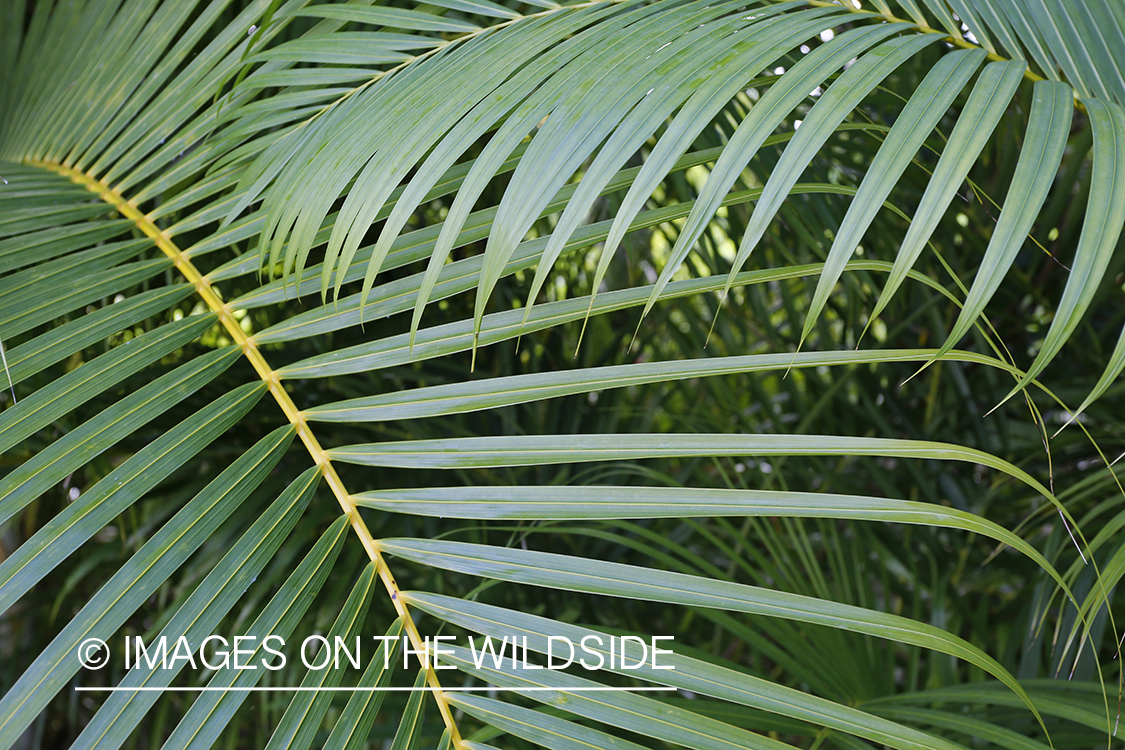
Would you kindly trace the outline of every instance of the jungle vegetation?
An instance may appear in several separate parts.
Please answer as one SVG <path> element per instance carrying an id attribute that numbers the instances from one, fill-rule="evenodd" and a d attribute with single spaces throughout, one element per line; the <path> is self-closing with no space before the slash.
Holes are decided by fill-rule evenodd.
<path id="1" fill-rule="evenodd" d="M 1122 605 L 1113 593 L 1125 570 L 1124 444 L 1125 5 L 1115 0 L 387 0 L 2 0 L 0 21 L 0 748 L 454 748 L 922 749 L 1119 747 Z M 367 646 L 361 667 L 308 671 L 292 653 L 284 669 L 124 667 L 125 639 L 185 639 L 194 651 L 208 635 L 262 638 L 403 636 L 414 651 L 436 634 L 455 636 L 449 671 L 383 659 Z M 672 669 L 530 670 L 474 664 L 467 638 L 520 636 L 540 664 L 550 636 L 672 636 Z M 114 656 L 100 669 L 81 668 L 77 652 L 91 637 L 105 641 Z"/>

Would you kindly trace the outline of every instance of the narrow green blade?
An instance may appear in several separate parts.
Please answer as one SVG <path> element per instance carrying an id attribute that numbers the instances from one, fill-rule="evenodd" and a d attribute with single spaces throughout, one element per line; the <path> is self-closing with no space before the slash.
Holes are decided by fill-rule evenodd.
<path id="1" fill-rule="evenodd" d="M 217 318 L 213 313 L 185 318 L 146 333 L 82 365 L 45 386 L 0 414 L 0 453 L 4 452 L 36 431 L 146 366 L 192 341 L 214 324 Z"/>
<path id="2" fill-rule="evenodd" d="M 895 260 L 894 266 L 870 318 L 875 319 L 891 300 L 926 245 L 929 239 L 1009 104 L 1022 78 L 1027 65 L 1016 61 L 992 63 L 985 67 L 964 106 L 917 208 Z"/>
<path id="3" fill-rule="evenodd" d="M 1026 555 L 1069 592 L 1063 578 L 1039 551 L 1010 531 L 972 513 L 929 503 L 864 496 L 780 491 L 738 490 L 668 487 L 582 486 L 543 486 L 467 487 L 380 490 L 352 496 L 358 505 L 394 512 L 448 518 L 524 520 L 728 517 L 794 517 L 850 519 L 877 522 L 905 523 L 959 529 L 989 537 Z"/>
<path id="4" fill-rule="evenodd" d="M 1038 720 L 1039 714 L 1021 685 L 1002 665 L 975 646 L 932 625 L 886 613 L 830 601 L 751 586 L 647 568 L 562 555 L 457 542 L 409 539 L 381 540 L 380 546 L 384 551 L 424 565 L 480 577 L 570 591 L 732 611 L 805 622 L 883 638 L 936 651 L 960 658 L 999 679 L 1030 708 Z"/>
<path id="5" fill-rule="evenodd" d="M 216 350 L 194 359 L 148 384 L 67 433 L 0 479 L 0 520 L 5 520 L 36 499 L 62 479 L 123 439 L 151 422 L 216 378 L 238 359 L 239 349 L 230 347 L 223 350 Z"/>
<path id="6" fill-rule="evenodd" d="M 435 386 L 363 397 L 314 407 L 302 413 L 312 422 L 349 422 L 388 421 L 463 413 L 578 394 L 643 384 L 738 373 L 827 366 L 843 366 L 906 361 L 925 361 L 938 350 L 885 350 L 784 353 L 651 362 L 501 377 Z M 990 366 L 1010 372 L 1010 367 L 999 360 L 979 354 L 954 350 L 944 358 Z"/>
<path id="7" fill-rule="evenodd" d="M 472 32 L 480 28 L 474 24 L 410 10 L 387 7 L 367 7 L 358 5 L 311 6 L 297 11 L 294 15 L 344 20 L 385 27 L 431 31 Z"/>
<path id="8" fill-rule="evenodd" d="M 264 643 L 266 636 L 273 635 L 286 639 L 303 616 L 327 578 L 348 534 L 348 517 L 342 516 L 327 529 L 244 634 L 254 638 L 255 649 L 242 663 L 255 664 L 265 657 Z M 218 738 L 235 712 L 249 694 L 246 690 L 204 692 L 200 694 L 162 747 L 166 750 L 208 750 Z M 260 680 L 265 669 L 245 670 L 227 666 L 217 671 L 208 684 L 212 688 L 251 688 Z"/>
<path id="9" fill-rule="evenodd" d="M 818 282 L 807 312 L 801 337 L 802 343 L 812 331 L 822 310 L 841 275 L 848 259 L 852 256 L 879 209 L 925 140 L 985 58 L 983 50 L 964 50 L 951 53 L 940 60 L 917 88 L 881 146 L 836 234 L 826 260 L 825 269 Z"/>
<path id="10" fill-rule="evenodd" d="M 352 695 L 333 728 L 323 750 L 360 750 L 365 746 L 372 726 L 381 706 L 386 693 L 380 689 L 389 685 L 397 655 L 403 630 L 403 622 L 401 618 L 395 620 L 383 637 L 379 647 L 357 685 L 357 690 Z"/>
<path id="11" fill-rule="evenodd" d="M 9 351 L 7 357 L 13 383 L 17 383 L 86 347 L 103 340 L 144 319 L 168 309 L 191 294 L 194 287 L 185 284 L 148 291 L 104 307 L 59 326 Z"/>
<path id="12" fill-rule="evenodd" d="M 185 637 L 194 653 L 240 599 L 291 532 L 311 499 L 320 479 L 319 468 L 310 468 L 291 483 L 241 537 L 179 608 L 157 637 L 173 643 Z M 72 750 L 117 750 L 132 734 L 148 710 L 162 694 L 157 690 L 121 690 L 110 695 L 72 746 Z M 168 686 L 186 663 L 176 660 L 165 670 L 159 662 L 151 667 L 145 663 L 136 663 L 120 682 L 120 688 L 158 688 Z"/>
<path id="13" fill-rule="evenodd" d="M 110 521 L 162 480 L 175 471 L 241 419 L 266 391 L 265 383 L 250 383 L 231 391 L 158 438 L 124 462 L 49 521 L 0 565 L 0 611 L 6 610 L 31 587 Z"/>
<path id="14" fill-rule="evenodd" d="M 596 747 L 605 750 L 645 750 L 641 745 L 545 713 L 475 695 L 454 693 L 449 695 L 449 702 L 479 720 L 515 736 L 552 750 L 589 750 Z M 774 749 L 791 747 L 780 743 L 769 743 L 761 746 Z M 695 744 L 689 746 L 699 748 L 720 746 Z M 755 747 L 751 744 L 736 746 L 726 745 L 722 747 Z"/>
<path id="15" fill-rule="evenodd" d="M 428 469 L 476 468 L 668 457 L 703 456 L 856 455 L 962 461 L 983 465 L 1008 475 L 1051 500 L 1055 495 L 1023 470 L 996 456 L 965 446 L 927 441 L 819 435 L 721 434 L 664 434 L 599 434 L 499 436 L 390 442 L 346 446 L 326 451 L 333 460 L 364 465 Z"/>
<path id="16" fill-rule="evenodd" d="M 829 85 L 810 110 L 771 173 L 743 236 L 724 290 L 725 296 L 736 273 L 742 268 L 801 174 L 843 121 L 875 87 L 907 60 L 938 39 L 935 35 L 894 38 L 865 53 Z M 684 238 L 677 238 L 680 254 L 673 251 L 673 257 L 662 273 L 670 278 L 691 247 Z M 646 306 L 646 312 L 655 301 L 655 295 Z M 799 67 L 799 63 L 787 75 L 794 75 Z M 658 279 L 656 293 L 662 288 Z M 691 242 L 698 238 L 698 232 Z"/>
<path id="17" fill-rule="evenodd" d="M 428 694 L 424 689 L 427 679 L 427 671 L 419 670 L 414 682 L 406 707 L 398 718 L 399 725 L 389 750 L 417 750 L 424 725 L 425 708 L 428 701 Z"/>
<path id="18" fill-rule="evenodd" d="M 331 691 L 313 692 L 315 688 L 333 688 L 339 685 L 344 673 L 339 664 L 329 668 L 309 671 L 300 686 L 307 692 L 297 692 L 266 746 L 266 750 L 304 750 L 310 746 L 331 703 L 332 695 Z M 360 630 L 368 609 L 376 582 L 374 563 L 369 563 L 364 569 L 329 632 L 325 637 L 333 649 L 338 639 L 342 639 L 345 646 L 350 649 L 355 641 L 361 638 Z M 326 654 L 331 655 L 333 651 L 322 647 L 321 651 L 311 657 L 310 664 L 321 664 Z"/>
<path id="19" fill-rule="evenodd" d="M 1092 124 L 1094 140 L 1090 195 L 1078 245 L 1063 294 L 1041 349 L 1026 374 L 1004 400 L 1019 392 L 1049 364 L 1076 329 L 1089 306 L 1112 258 L 1125 223 L 1125 110 L 1120 105 L 1087 98 L 1084 103 Z M 1075 413 L 1080 413 L 1099 394 L 1095 388 Z"/>
<path id="20" fill-rule="evenodd" d="M 1061 83 L 1042 81 L 1036 83 L 1027 131 L 1018 163 L 998 221 L 965 302 L 948 338 L 941 348 L 942 354 L 952 348 L 970 329 L 999 285 L 1024 244 L 1055 177 L 1070 132 L 1073 110 L 1073 93 L 1070 87 Z"/>
<path id="21" fill-rule="evenodd" d="M 626 643 L 631 665 L 643 661 L 638 669 L 622 669 L 618 660 L 611 666 L 608 634 L 594 629 L 480 603 L 432 593 L 408 592 L 403 596 L 412 606 L 439 619 L 495 639 L 518 638 L 521 647 L 526 636 L 528 650 L 545 654 L 551 646 L 548 636 L 566 638 L 589 649 L 587 664 L 597 665 L 596 654 L 606 670 L 652 683 L 669 686 L 782 715 L 830 728 L 903 750 L 936 750 L 943 743 L 940 739 L 858 709 L 725 667 L 678 654 L 673 642 L 664 642 L 673 653 L 661 656 L 659 666 L 671 665 L 674 669 L 653 669 L 651 662 L 639 659 L 635 645 Z M 480 666 L 495 667 L 490 656 Z M 581 698 L 581 694 L 571 694 L 571 698 Z M 524 677 L 532 673 L 522 670 Z"/>
<path id="22" fill-rule="evenodd" d="M 766 139 L 801 100 L 847 62 L 858 56 L 863 63 L 850 66 L 829 89 L 839 87 L 839 91 L 828 102 L 818 101 L 812 111 L 819 109 L 825 123 L 847 113 L 839 107 L 854 83 L 873 86 L 905 59 L 902 54 L 911 54 L 932 41 L 923 36 L 894 38 L 879 48 L 891 54 L 863 55 L 866 50 L 903 28 L 895 23 L 876 26 L 863 26 L 847 31 L 804 56 L 771 87 L 740 124 L 710 174 L 645 305 L 642 318 L 649 312 L 705 228 L 725 195 Z M 779 202 L 798 179 L 803 168 L 802 156 L 818 138 L 802 129 L 798 131 L 782 156 L 802 166 L 791 174 L 774 171 L 751 217 L 772 216 L 777 207 L 763 208 L 768 203 Z M 731 271 L 738 272 L 757 240 L 751 224 L 748 228 Z M 789 184 L 782 188 L 778 181 L 790 177 Z M 776 195 L 772 200 L 765 199 L 770 190 Z"/>
<path id="23" fill-rule="evenodd" d="M 81 666 L 74 652 L 81 641 L 94 636 L 106 642 L 121 625 L 219 526 L 261 482 L 281 458 L 295 434 L 292 427 L 283 427 L 266 436 L 223 472 L 161 528 L 90 600 L 41 654 L 0 701 L 0 746 L 9 747 L 44 707 L 68 682 Z"/>

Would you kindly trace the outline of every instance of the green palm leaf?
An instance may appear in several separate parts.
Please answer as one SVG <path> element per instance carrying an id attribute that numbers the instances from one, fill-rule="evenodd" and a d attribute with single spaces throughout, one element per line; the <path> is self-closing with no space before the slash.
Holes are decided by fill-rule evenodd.
<path id="1" fill-rule="evenodd" d="M 302 0 L 95 0 L 59 3 L 0 4 L 0 320 L 5 390 L 0 406 L 0 746 L 341 748 L 836 747 L 1088 747 L 1111 736 L 1123 558 L 1119 433 L 1125 329 L 1119 306 L 1125 200 L 1125 12 L 1108 0 L 738 1 L 668 0 L 357 2 Z M 359 668 L 196 669 L 190 664 L 85 670 L 74 656 L 86 639 L 183 639 L 195 652 L 213 633 L 262 638 L 384 641 Z M 551 637 L 674 636 L 673 669 L 537 670 L 481 662 L 461 643 L 409 676 L 391 668 L 401 648 L 433 656 L 436 631 L 456 638 L 520 636 L 531 653 L 551 654 Z"/>

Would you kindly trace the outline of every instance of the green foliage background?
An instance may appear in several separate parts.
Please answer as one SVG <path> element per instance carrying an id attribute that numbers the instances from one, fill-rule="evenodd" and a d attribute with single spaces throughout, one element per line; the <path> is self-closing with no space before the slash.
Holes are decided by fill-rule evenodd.
<path id="1" fill-rule="evenodd" d="M 1125 349 L 1121 233 L 1125 212 L 1125 10 L 1109 0 L 725 3 L 442 0 L 428 3 L 5 1 L 0 14 L 0 329 L 7 388 L 0 399 L 0 747 L 369 747 L 1014 748 L 1119 746 L 1118 582 L 1125 570 L 1121 469 Z M 136 687 L 117 654 L 126 637 L 188 632 L 194 645 L 207 633 L 395 634 L 410 633 L 551 635 L 586 631 L 675 636 L 677 672 L 533 674 L 556 691 L 529 693 L 78 692 L 74 688 Z M 477 670 L 417 672 L 333 671 L 339 686 L 513 686 L 523 678 Z M 293 659 L 280 672 L 182 671 L 164 683 L 178 688 L 320 685 Z M 90 636 L 108 641 L 116 656 L 103 671 L 79 670 L 73 650 Z M 566 693 L 586 679 L 610 686 L 673 685 L 669 693 Z M 604 239 L 644 211 L 611 253 Z"/>

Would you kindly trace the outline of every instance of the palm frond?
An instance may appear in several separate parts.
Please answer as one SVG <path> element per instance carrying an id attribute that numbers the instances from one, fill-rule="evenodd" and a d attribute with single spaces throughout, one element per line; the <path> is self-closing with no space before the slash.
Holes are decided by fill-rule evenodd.
<path id="1" fill-rule="evenodd" d="M 0 414 L 0 661 L 0 748 L 33 744 L 76 686 L 113 689 L 44 742 L 61 746 L 209 748 L 223 738 L 270 748 L 363 748 L 378 739 L 396 750 L 503 747 L 970 747 L 977 737 L 1005 747 L 1088 746 L 1112 733 L 1112 686 L 1121 679 L 1111 590 L 1124 573 L 1122 492 L 1113 460 L 1125 346 L 1117 300 L 1125 206 L 1124 14 L 1111 2 L 724 0 L 440 1 L 402 5 L 263 0 L 10 2 L 0 17 L 0 338 L 13 397 Z M 86 638 L 161 637 L 198 649 L 219 628 L 257 640 L 325 634 L 329 643 L 384 631 L 389 638 L 361 670 L 137 668 L 91 675 L 72 656 Z M 552 637 L 596 640 L 606 671 L 527 670 L 458 646 L 412 671 L 391 669 L 401 648 L 433 654 L 427 626 L 475 638 L 521 638 L 525 653 L 553 656 Z M 669 668 L 614 666 L 601 638 L 644 634 L 676 637 Z M 251 687 L 301 687 L 281 701 L 251 698 Z M 1018 394 L 1028 412 L 979 413 Z M 199 694 L 157 704 L 166 689 Z M 1048 422 L 1080 428 L 1051 438 Z M 1052 679 L 1069 662 L 1076 684 Z"/>

